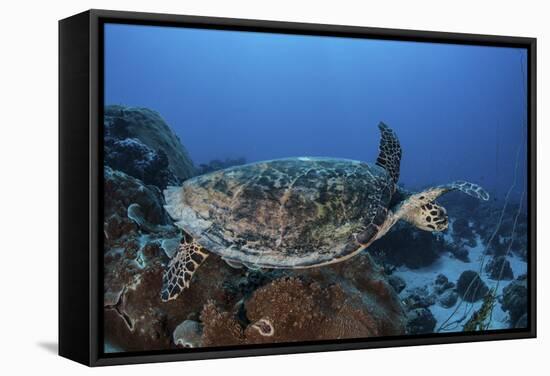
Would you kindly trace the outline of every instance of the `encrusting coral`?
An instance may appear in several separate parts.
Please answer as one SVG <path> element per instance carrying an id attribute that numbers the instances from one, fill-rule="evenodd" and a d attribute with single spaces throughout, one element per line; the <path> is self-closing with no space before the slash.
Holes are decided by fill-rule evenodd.
<path id="1" fill-rule="evenodd" d="M 405 314 L 391 286 L 376 272 L 369 277 L 353 278 L 345 285 L 333 283 L 338 272 L 336 265 L 315 272 L 311 271 L 299 272 L 285 272 L 286 276 L 278 278 L 254 291 L 242 304 L 242 308 L 225 311 L 211 301 L 202 309 L 201 318 L 204 328 L 202 342 L 203 346 L 214 346 L 222 344 L 248 344 L 354 338 L 362 338 L 403 334 L 405 330 Z M 360 266 L 356 267 L 350 262 L 346 262 L 348 271 L 352 276 L 357 277 Z M 369 276 L 369 259 L 366 255 L 361 257 L 359 264 L 366 267 L 364 273 Z M 376 270 L 371 264 L 370 269 Z"/>

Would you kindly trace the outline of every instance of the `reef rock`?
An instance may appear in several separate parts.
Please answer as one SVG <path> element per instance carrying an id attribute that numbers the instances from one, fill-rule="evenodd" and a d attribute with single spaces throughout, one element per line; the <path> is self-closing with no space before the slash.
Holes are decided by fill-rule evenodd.
<path id="1" fill-rule="evenodd" d="M 118 239 L 136 235 L 141 230 L 139 222 L 143 225 L 150 224 L 157 226 L 169 226 L 162 229 L 176 231 L 171 225 L 171 221 L 168 216 L 163 207 L 163 199 L 160 190 L 154 186 L 148 186 L 139 180 L 132 177 L 122 172 L 114 170 L 107 166 L 104 167 L 104 233 L 106 242 L 111 246 L 115 244 Z M 137 217 L 128 216 L 128 209 L 133 205 L 137 205 L 140 217 L 136 223 Z"/>
<path id="2" fill-rule="evenodd" d="M 489 292 L 489 288 L 476 271 L 469 270 L 462 272 L 456 284 L 456 290 L 460 297 L 464 300 L 468 302 L 475 302 L 481 299 Z"/>
<path id="3" fill-rule="evenodd" d="M 109 142 L 116 141 L 121 141 L 127 139 L 137 139 L 150 150 L 158 155 L 157 167 L 163 164 L 163 158 L 167 158 L 169 171 L 180 181 L 186 180 L 190 177 L 195 175 L 196 172 L 192 162 L 185 148 L 178 137 L 171 129 L 157 112 L 144 108 L 140 108 L 112 105 L 106 107 L 104 112 L 105 116 L 105 131 L 106 147 Z M 136 152 L 137 145 L 119 145 L 119 147 L 131 148 L 130 151 Z M 145 155 L 140 152 L 141 158 Z"/>
<path id="4" fill-rule="evenodd" d="M 105 340 L 115 347 L 130 351 L 171 348 L 171 333 L 166 330 L 166 319 L 171 312 L 158 308 L 162 270 L 169 259 L 161 246 L 162 239 L 177 237 L 179 232 L 172 224 L 163 208 L 163 200 L 158 187 L 145 185 L 139 180 L 120 171 L 116 171 L 105 165 L 104 174 L 104 190 L 105 194 L 104 207 L 104 320 Z"/>
<path id="5" fill-rule="evenodd" d="M 160 281 L 157 277 L 161 269 L 160 263 L 154 263 L 142 270 L 138 262 L 130 256 L 124 255 L 108 264 L 105 277 L 104 324 L 105 340 L 117 347 L 129 351 L 150 350 L 170 348 L 171 344 L 170 335 L 166 332 L 165 324 L 167 312 L 155 308 L 155 304 L 150 303 L 155 301 L 155 287 L 160 288 Z M 109 298 L 116 295 L 116 299 Z M 118 289 L 118 295 L 114 294 Z"/>
<path id="6" fill-rule="evenodd" d="M 451 288 L 455 287 L 454 283 L 449 281 L 447 277 L 443 274 L 438 274 L 434 282 L 434 291 L 436 294 L 440 294 Z"/>
<path id="7" fill-rule="evenodd" d="M 405 289 L 406 285 L 406 283 L 404 279 L 398 276 L 394 275 L 390 275 L 388 278 L 389 283 L 394 289 L 398 294 Z"/>
<path id="8" fill-rule="evenodd" d="M 450 244 L 448 248 L 449 252 L 451 253 L 453 257 L 465 263 L 470 262 L 469 253 L 468 249 L 465 246 L 462 242 L 457 242 L 459 243 L 454 243 Z"/>
<path id="9" fill-rule="evenodd" d="M 455 305 L 458 299 L 458 295 L 456 291 L 454 291 L 455 284 L 452 282 L 450 282 L 446 276 L 442 274 L 438 274 L 435 279 L 434 284 L 433 291 L 438 295 L 437 300 L 440 306 L 445 308 L 449 308 Z"/>
<path id="10" fill-rule="evenodd" d="M 495 256 L 489 261 L 485 267 L 485 271 L 489 274 L 489 278 L 495 280 L 510 280 L 514 279 L 514 275 L 510 263 L 505 256 Z"/>
<path id="11" fill-rule="evenodd" d="M 449 289 L 449 290 L 444 291 L 438 298 L 438 304 L 445 308 L 449 308 L 453 307 L 456 303 L 458 299 L 458 294 L 454 291 Z"/>
<path id="12" fill-rule="evenodd" d="M 510 319 L 511 327 L 519 327 L 518 324 L 522 324 L 520 321 L 521 317 L 527 314 L 528 300 L 527 279 L 516 279 L 503 289 L 503 294 L 501 304 L 504 311 L 508 312 Z M 524 322 L 526 325 L 526 316 Z"/>
<path id="13" fill-rule="evenodd" d="M 413 269 L 429 266 L 441 256 L 441 252 L 446 248 L 446 244 L 443 238 L 432 233 L 415 229 L 410 225 L 402 222 L 398 222 L 389 233 L 377 241 L 370 247 L 370 251 L 377 262 L 383 265 L 389 264 L 395 266 L 406 266 Z"/>
<path id="14" fill-rule="evenodd" d="M 426 308 L 434 305 L 436 301 L 436 297 L 432 294 L 430 294 L 427 287 L 423 287 L 417 288 L 411 290 L 409 295 L 403 299 L 403 303 L 407 310 L 413 310 L 419 308 Z"/>
<path id="15" fill-rule="evenodd" d="M 417 308 L 412 310 L 408 313 L 407 320 L 407 334 L 422 334 L 431 333 L 434 331 L 436 324 L 436 320 L 431 311 L 427 308 Z"/>
<path id="16" fill-rule="evenodd" d="M 144 144 L 140 140 L 133 138 L 127 138 L 120 140 L 106 139 L 104 158 L 105 164 L 113 168 L 124 172 L 143 181 L 146 184 L 151 184 L 163 188 L 169 185 L 178 185 L 180 181 L 169 168 L 169 163 L 166 154 L 161 150 L 156 151 Z"/>
<path id="17" fill-rule="evenodd" d="M 163 303 L 160 297 L 163 271 L 169 259 L 161 246 L 163 236 L 174 236 L 174 234 L 147 234 L 146 239 L 153 239 L 143 245 L 143 237 L 132 237 L 121 243 L 119 247 L 108 251 L 115 256 L 105 260 L 105 278 L 104 305 L 105 339 L 112 344 L 127 351 L 155 350 L 196 346 L 201 341 L 191 334 L 190 327 L 182 328 L 181 324 L 187 320 L 199 322 L 200 314 L 205 304 L 210 300 L 216 301 L 224 310 L 234 306 L 240 297 L 224 289 L 224 281 L 239 279 L 243 272 L 229 267 L 219 257 L 211 256 L 201 266 L 201 272 L 194 277 L 192 288 L 188 289 L 178 299 Z"/>
<path id="18" fill-rule="evenodd" d="M 441 273 L 437 275 L 435 281 L 433 282 L 437 285 L 439 285 L 443 286 L 449 283 L 448 277 Z"/>

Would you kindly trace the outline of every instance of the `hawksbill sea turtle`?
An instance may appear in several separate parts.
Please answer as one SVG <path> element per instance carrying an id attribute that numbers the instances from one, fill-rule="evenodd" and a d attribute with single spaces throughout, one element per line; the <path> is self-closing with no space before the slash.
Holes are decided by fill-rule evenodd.
<path id="1" fill-rule="evenodd" d="M 319 157 L 303 157 L 272 160 L 237 166 L 195 177 L 185 181 L 181 187 L 168 187 L 164 192 L 166 203 L 165 208 L 183 233 L 181 244 L 164 271 L 161 297 L 163 301 L 174 299 L 190 284 L 193 275 L 210 252 L 219 255 L 231 266 L 253 268 L 310 268 L 340 262 L 356 255 L 385 234 L 400 219 L 426 231 L 443 231 L 449 226 L 446 210 L 435 202 L 440 195 L 455 190 L 483 200 L 488 200 L 489 194 L 479 186 L 472 183 L 461 181 L 429 188 L 419 193 L 407 193 L 397 187 L 402 153 L 398 137 L 386 124 L 380 123 L 381 138 L 378 158 L 374 164 L 354 160 Z"/>

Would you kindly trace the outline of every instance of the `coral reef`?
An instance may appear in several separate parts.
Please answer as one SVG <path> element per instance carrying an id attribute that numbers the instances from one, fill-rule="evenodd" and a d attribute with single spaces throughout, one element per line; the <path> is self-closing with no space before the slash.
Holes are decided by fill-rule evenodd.
<path id="1" fill-rule="evenodd" d="M 257 278 L 258 272 L 232 268 L 216 256 L 209 257 L 193 281 L 193 289 L 186 290 L 179 299 L 165 303 L 160 302 L 161 268 L 163 257 L 153 257 L 143 268 L 121 256 L 106 280 L 106 286 L 118 286 L 119 294 L 113 299 L 114 303 L 105 305 L 106 336 L 110 343 L 129 350 L 203 346 L 217 346 L 274 342 L 302 341 L 341 338 L 358 338 L 404 334 L 406 317 L 402 307 L 392 288 L 385 280 L 384 276 L 369 260 L 368 256 L 359 256 L 362 260 L 358 263 L 345 262 L 347 267 L 332 266 L 315 271 L 266 271 L 263 278 Z M 338 276 L 343 272 L 353 277 L 345 285 L 341 285 Z"/>
<path id="2" fill-rule="evenodd" d="M 203 346 L 217 346 L 225 344 L 248 344 L 315 340 L 341 338 L 360 338 L 376 336 L 403 334 L 405 330 L 405 315 L 397 297 L 379 269 L 372 264 L 368 256 L 359 256 L 360 261 L 355 263 L 351 260 L 338 265 L 303 271 L 282 271 L 268 272 L 262 281 L 256 279 L 252 284 L 265 283 L 253 291 L 240 281 L 241 290 L 244 294 L 229 310 L 225 310 L 212 302 L 206 303 L 200 316 L 204 327 L 202 342 Z M 343 285 L 338 277 L 342 273 L 348 274 Z"/>
<path id="3" fill-rule="evenodd" d="M 129 175 L 106 166 L 104 173 L 105 190 L 104 311 L 104 330 L 106 342 L 117 348 L 133 351 L 203 346 L 212 346 L 362 337 L 405 334 L 406 316 L 398 297 L 389 283 L 383 270 L 374 264 L 366 253 L 339 264 L 306 270 L 253 270 L 233 268 L 216 255 L 209 257 L 193 279 L 193 288 L 187 289 L 178 299 L 164 303 L 160 299 L 162 272 L 181 236 L 164 211 L 162 194 L 156 186 L 148 185 Z"/>
<path id="4" fill-rule="evenodd" d="M 444 233 L 432 233 L 419 230 L 403 222 L 398 223 L 388 234 L 373 244 L 368 251 L 343 262 L 318 268 L 297 270 L 277 269 L 254 270 L 232 266 L 214 254 L 207 259 L 193 278 L 191 288 L 185 290 L 178 299 L 163 303 L 160 298 L 163 270 L 177 247 L 182 235 L 164 209 L 162 189 L 171 184 L 178 184 L 191 176 L 245 163 L 244 159 L 214 160 L 195 169 L 181 142 L 157 113 L 146 109 L 108 105 L 105 111 L 104 228 L 104 338 L 110 347 L 127 351 L 171 349 L 205 346 L 223 346 L 416 334 L 433 332 L 443 309 L 454 307 L 460 297 L 469 302 L 488 301 L 489 288 L 476 271 L 467 270 L 453 283 L 458 274 L 476 260 L 479 239 L 487 245 L 499 214 L 497 206 L 460 195 L 443 196 L 441 204 L 452 209 L 451 229 Z M 526 222 L 521 218 L 512 237 L 512 206 L 488 251 L 494 256 L 485 270 L 491 280 L 503 273 L 502 279 L 514 279 L 510 262 L 520 257 L 503 258 L 509 248 L 515 256 L 526 257 Z M 506 287 L 499 301 L 509 315 L 511 327 L 527 326 L 527 285 L 523 275 Z M 434 269 L 444 262 L 451 262 L 459 268 L 435 276 Z M 420 284 L 416 277 L 410 278 L 404 273 L 424 273 L 429 277 Z M 468 327 L 477 328 L 485 310 L 471 319 Z"/>
<path id="5" fill-rule="evenodd" d="M 115 346 L 128 350 L 160 349 L 170 347 L 170 339 L 164 325 L 167 313 L 156 308 L 158 295 L 155 290 L 160 288 L 160 277 L 164 264 L 169 258 L 160 246 L 160 239 L 177 236 L 177 230 L 172 226 L 162 206 L 162 198 L 158 187 L 144 185 L 141 181 L 121 172 L 105 166 L 104 175 L 104 188 L 105 192 L 104 213 L 105 217 L 104 230 L 104 327 L 106 339 Z M 128 217 L 128 208 L 139 204 L 139 219 Z"/>

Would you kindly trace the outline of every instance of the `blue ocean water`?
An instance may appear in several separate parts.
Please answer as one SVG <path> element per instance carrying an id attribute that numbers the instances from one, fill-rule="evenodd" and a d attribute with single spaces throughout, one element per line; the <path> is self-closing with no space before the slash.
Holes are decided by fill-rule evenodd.
<path id="1" fill-rule="evenodd" d="M 495 198 L 504 196 L 517 173 L 520 179 L 513 193 L 518 199 L 526 180 L 526 49 L 326 37 L 129 25 L 107 24 L 105 28 L 105 103 L 144 107 L 158 111 L 178 135 L 197 165 L 215 159 L 244 157 L 248 162 L 294 156 L 332 156 L 373 162 L 376 158 L 379 139 L 377 123 L 383 121 L 392 127 L 399 136 L 403 150 L 400 182 L 411 187 L 421 187 L 462 179 L 482 184 Z"/>

